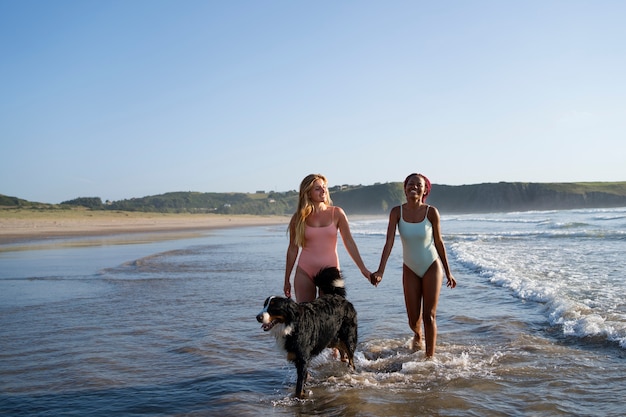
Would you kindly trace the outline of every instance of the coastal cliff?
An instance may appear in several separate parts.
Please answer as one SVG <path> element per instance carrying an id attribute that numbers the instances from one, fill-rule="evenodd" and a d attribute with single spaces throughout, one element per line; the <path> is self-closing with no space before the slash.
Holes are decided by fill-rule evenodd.
<path id="1" fill-rule="evenodd" d="M 503 212 L 538 210 L 557 210 L 568 209 L 626 207 L 626 182 L 594 183 L 516 183 L 500 182 L 454 186 L 434 184 L 427 202 L 437 207 L 443 213 Z M 357 188 L 343 192 L 336 192 L 332 194 L 333 201 L 350 213 L 361 214 L 376 214 L 389 211 L 388 209 L 405 201 L 402 183 L 388 183 L 369 187 Z"/>
<path id="2" fill-rule="evenodd" d="M 506 183 L 502 182 L 473 185 L 459 186 L 433 185 L 431 203 L 449 212 L 497 212 L 543 210 L 553 210 L 587 208 L 605 208 L 626 206 L 626 183 L 554 183 L 550 184 L 536 183 Z"/>
<path id="3" fill-rule="evenodd" d="M 442 213 L 467 213 L 573 209 L 626 207 L 626 182 L 544 183 L 499 182 L 456 186 L 434 184 L 427 203 L 437 206 Z M 125 200 L 104 202 L 98 197 L 82 197 L 56 205 L 29 202 L 17 198 L 0 195 L 0 208 L 53 209 L 67 207 L 81 207 L 93 210 L 109 210 L 170 213 L 199 213 L 265 215 L 292 215 L 297 207 L 298 191 L 292 190 L 287 192 L 225 193 L 176 192 Z M 402 182 L 367 185 L 346 185 L 331 187 L 330 192 L 334 204 L 340 206 L 350 215 L 387 215 L 392 207 L 405 202 Z"/>

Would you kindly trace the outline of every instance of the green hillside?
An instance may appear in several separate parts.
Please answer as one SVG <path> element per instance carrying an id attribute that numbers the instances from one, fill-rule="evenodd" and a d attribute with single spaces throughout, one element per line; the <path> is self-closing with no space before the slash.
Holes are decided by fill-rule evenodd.
<path id="1" fill-rule="evenodd" d="M 499 212 L 562 209 L 626 207 L 626 182 L 537 183 L 511 183 L 501 182 L 470 185 L 452 186 L 434 184 L 428 203 L 437 206 L 442 213 Z M 291 215 L 296 209 L 298 193 L 294 190 L 289 192 L 225 193 L 176 192 L 103 203 L 99 197 L 81 197 L 55 205 L 33 203 L 14 197 L 0 195 L 0 207 L 36 208 L 40 209 L 78 206 L 96 210 L 112 210 L 175 213 L 198 213 L 276 215 Z M 387 214 L 392 207 L 405 201 L 402 184 L 398 182 L 363 186 L 348 186 L 334 187 L 330 191 L 334 204 L 340 206 L 350 214 L 377 215 Z"/>

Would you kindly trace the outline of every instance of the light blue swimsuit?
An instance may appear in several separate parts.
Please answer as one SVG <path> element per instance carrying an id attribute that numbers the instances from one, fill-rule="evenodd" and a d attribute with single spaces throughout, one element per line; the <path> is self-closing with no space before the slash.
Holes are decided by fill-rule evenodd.
<path id="1" fill-rule="evenodd" d="M 404 264 L 420 277 L 423 277 L 432 263 L 438 259 L 438 254 L 434 242 L 432 229 L 432 225 L 427 216 L 429 207 L 427 206 L 426 213 L 424 220 L 418 223 L 414 223 L 406 222 L 403 218 L 401 204 L 400 208 L 401 212 L 400 220 L 398 226 L 403 248 L 403 260 Z"/>

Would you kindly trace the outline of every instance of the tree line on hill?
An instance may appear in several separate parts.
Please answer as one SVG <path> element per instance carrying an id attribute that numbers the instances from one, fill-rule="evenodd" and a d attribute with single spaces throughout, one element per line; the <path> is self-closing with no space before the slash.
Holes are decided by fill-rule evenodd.
<path id="1" fill-rule="evenodd" d="M 593 208 L 626 207 L 626 182 L 541 183 L 502 182 L 471 185 L 451 186 L 434 184 L 427 203 L 437 206 L 442 213 L 508 212 L 513 211 Z M 146 197 L 104 202 L 98 197 L 82 197 L 62 202 L 59 206 L 30 202 L 14 197 L 0 195 L 0 207 L 53 208 L 83 207 L 93 210 L 106 210 L 175 213 L 202 213 L 268 215 L 290 215 L 296 211 L 298 192 L 293 190 L 286 192 L 224 193 L 174 192 Z M 338 186 L 330 189 L 331 197 L 335 205 L 341 206 L 348 214 L 363 215 L 386 215 L 392 207 L 406 201 L 401 182 L 361 186 Z"/>

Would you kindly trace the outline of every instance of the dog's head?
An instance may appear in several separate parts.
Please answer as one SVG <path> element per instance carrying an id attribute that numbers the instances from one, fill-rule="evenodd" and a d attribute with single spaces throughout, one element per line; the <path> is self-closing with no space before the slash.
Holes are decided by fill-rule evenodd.
<path id="1" fill-rule="evenodd" d="M 296 304 L 292 299 L 276 296 L 271 296 L 265 300 L 263 309 L 256 317 L 257 321 L 262 324 L 262 329 L 265 331 L 269 331 L 276 325 L 280 323 L 285 324 L 291 323 L 293 321 L 294 311 L 294 305 Z"/>

